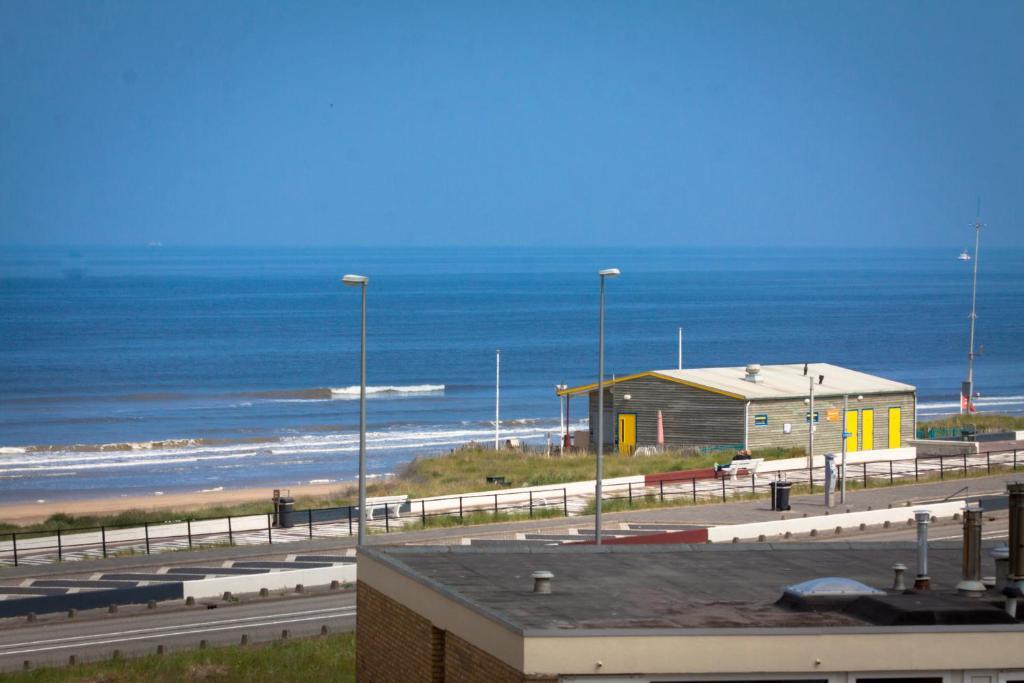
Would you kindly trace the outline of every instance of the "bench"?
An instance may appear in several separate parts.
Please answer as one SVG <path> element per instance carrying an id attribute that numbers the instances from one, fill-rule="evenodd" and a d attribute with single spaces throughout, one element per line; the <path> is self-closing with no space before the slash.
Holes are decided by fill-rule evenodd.
<path id="1" fill-rule="evenodd" d="M 366 499 L 367 512 L 366 510 L 367 519 L 374 519 L 383 518 L 385 514 L 390 518 L 399 518 L 401 513 L 410 511 L 411 505 L 408 499 L 408 495 L 399 495 L 397 496 L 392 496 L 370 497 Z"/>
<path id="2" fill-rule="evenodd" d="M 760 465 L 764 462 L 764 458 L 758 458 L 754 459 L 734 460 L 727 465 L 720 466 L 716 473 L 716 477 L 723 473 L 728 473 L 731 480 L 735 480 L 740 471 L 745 470 L 746 475 L 756 477 L 756 473 Z"/>

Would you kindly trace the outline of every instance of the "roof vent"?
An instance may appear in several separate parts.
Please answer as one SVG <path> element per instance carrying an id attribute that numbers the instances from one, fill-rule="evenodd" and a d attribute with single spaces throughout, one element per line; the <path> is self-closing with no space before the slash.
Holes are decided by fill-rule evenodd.
<path id="1" fill-rule="evenodd" d="M 763 379 L 760 374 L 761 370 L 760 364 L 748 364 L 746 367 L 746 375 L 744 379 L 751 382 L 758 383 L 763 382 Z"/>
<path id="2" fill-rule="evenodd" d="M 551 594 L 551 583 L 554 576 L 552 572 L 544 570 L 533 571 L 532 576 L 534 583 L 533 593 L 541 594 Z"/>

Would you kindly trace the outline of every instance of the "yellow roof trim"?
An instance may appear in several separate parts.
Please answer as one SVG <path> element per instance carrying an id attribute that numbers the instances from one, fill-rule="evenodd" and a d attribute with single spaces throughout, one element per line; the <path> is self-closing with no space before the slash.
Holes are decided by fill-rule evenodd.
<path id="1" fill-rule="evenodd" d="M 621 382 L 644 377 L 652 377 L 721 395 L 738 400 L 746 400 L 746 396 L 725 391 L 651 371 L 647 371 L 617 378 L 602 383 L 607 387 Z M 591 384 L 568 388 L 561 391 L 555 391 L 559 396 L 589 393 L 597 388 L 597 382 Z"/>

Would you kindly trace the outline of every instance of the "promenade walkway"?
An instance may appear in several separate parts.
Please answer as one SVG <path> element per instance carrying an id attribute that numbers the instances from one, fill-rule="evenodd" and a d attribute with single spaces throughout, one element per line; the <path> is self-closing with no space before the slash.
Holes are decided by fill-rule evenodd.
<path id="1" fill-rule="evenodd" d="M 349 539 L 359 528 L 351 517 L 318 521 L 315 512 L 298 511 L 294 528 L 275 528 L 268 514 L 181 522 L 125 528 L 103 528 L 55 534 L 0 534 L 0 565 L 45 564 L 126 555 L 152 554 L 214 546 L 238 546 L 295 543 L 317 539 Z M 686 506 L 632 513 L 635 519 L 665 519 L 690 524 L 707 524 L 711 509 L 719 525 L 735 508 L 750 522 L 770 513 L 766 508 L 769 481 L 782 477 L 797 486 L 812 483 L 820 487 L 824 477 L 824 457 L 816 456 L 813 469 L 808 471 L 806 458 L 763 462 L 756 475 L 678 481 L 642 475 L 605 480 L 605 499 L 628 503 L 649 501 L 690 503 Z M 510 513 L 543 516 L 578 517 L 593 499 L 594 481 L 583 481 L 556 487 L 531 487 L 413 500 L 401 516 L 387 515 L 368 524 L 372 536 L 419 529 L 440 517 L 464 517 L 473 513 Z M 998 452 L 943 457 L 918 457 L 912 448 L 853 453 L 848 456 L 848 506 L 876 506 L 875 497 L 886 498 L 882 488 L 858 488 L 966 474 L 976 475 L 1024 467 L 1024 452 L 1018 457 L 1017 444 L 1001 444 Z M 824 514 L 822 494 L 793 497 L 794 512 Z M 963 488 L 965 483 L 960 480 L 938 484 L 940 490 Z M 765 498 L 753 503 L 728 502 L 759 495 Z M 545 519 L 544 526 L 558 525 L 554 520 Z"/>

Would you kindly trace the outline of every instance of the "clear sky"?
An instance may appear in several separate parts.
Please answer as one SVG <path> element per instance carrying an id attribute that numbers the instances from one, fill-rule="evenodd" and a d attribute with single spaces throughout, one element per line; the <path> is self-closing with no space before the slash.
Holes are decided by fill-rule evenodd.
<path id="1" fill-rule="evenodd" d="M 0 244 L 86 244 L 503 245 L 733 245 L 968 246 L 978 195 L 990 245 L 1024 246 L 1024 2 L 596 2 L 207 2 L 0 0 Z"/>

